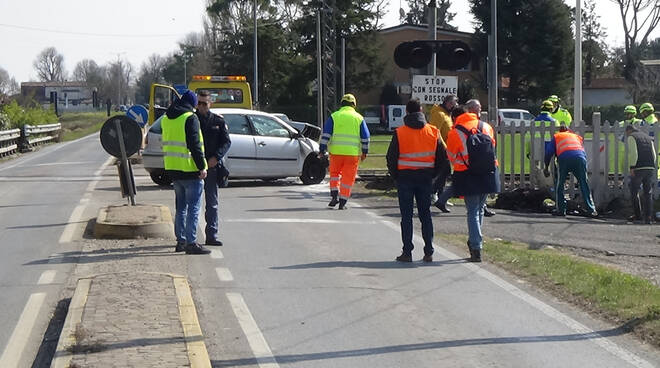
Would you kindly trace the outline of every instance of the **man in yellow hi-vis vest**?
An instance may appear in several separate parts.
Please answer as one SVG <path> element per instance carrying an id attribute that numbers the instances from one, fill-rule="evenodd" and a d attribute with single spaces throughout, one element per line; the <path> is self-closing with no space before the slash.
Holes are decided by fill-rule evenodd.
<path id="1" fill-rule="evenodd" d="M 180 98 L 171 104 L 161 122 L 162 132 L 162 143 L 164 155 L 164 166 L 167 174 L 173 179 L 175 195 L 175 233 L 177 241 L 176 252 L 184 251 L 188 254 L 207 254 L 211 252 L 196 242 L 196 232 L 203 188 L 203 180 L 207 174 L 207 165 L 204 155 L 203 137 L 201 133 L 199 121 L 193 110 L 197 103 L 197 96 L 193 92 L 188 90 L 182 94 Z"/>
<path id="2" fill-rule="evenodd" d="M 353 94 L 347 94 L 342 97 L 340 109 L 332 114 L 325 122 L 320 143 L 320 156 L 324 155 L 327 149 L 330 154 L 330 189 L 332 198 L 328 206 L 333 207 L 339 204 L 339 209 L 343 210 L 350 195 L 355 180 L 360 158 L 363 162 L 368 152 L 370 134 L 363 116 L 355 111 L 356 100 Z"/>

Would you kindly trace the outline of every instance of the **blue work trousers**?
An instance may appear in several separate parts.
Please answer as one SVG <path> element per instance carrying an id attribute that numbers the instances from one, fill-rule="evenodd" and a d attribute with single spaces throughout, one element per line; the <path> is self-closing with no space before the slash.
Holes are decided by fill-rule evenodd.
<path id="1" fill-rule="evenodd" d="M 214 167 L 207 170 L 207 176 L 204 180 L 205 208 L 205 218 L 206 224 L 205 231 L 206 241 L 214 241 L 218 240 L 218 168 Z"/>
<path id="2" fill-rule="evenodd" d="M 413 214 L 414 200 L 417 204 L 418 215 L 422 226 L 422 236 L 425 244 L 424 249 L 424 255 L 433 255 L 433 226 L 430 208 L 431 202 L 432 182 L 432 178 L 420 178 L 414 177 L 407 177 L 401 178 L 397 181 L 398 197 L 401 216 L 401 233 L 403 245 L 402 254 L 411 255 L 414 247 L 413 242 Z"/>
<path id="3" fill-rule="evenodd" d="M 582 196 L 588 211 L 591 213 L 596 211 L 591 195 L 587 179 L 587 160 L 583 157 L 569 157 L 567 158 L 561 157 L 557 160 L 558 164 L 559 177 L 556 184 L 556 208 L 559 213 L 566 213 L 566 200 L 564 194 L 564 186 L 569 173 L 573 173 L 577 181 L 578 181 Z"/>
<path id="4" fill-rule="evenodd" d="M 175 234 L 178 243 L 192 244 L 196 243 L 196 233 L 198 222 L 198 218 L 201 205 L 201 198 L 203 187 L 203 183 L 201 179 L 188 179 L 186 180 L 174 180 L 175 202 Z"/>
<path id="5" fill-rule="evenodd" d="M 484 206 L 486 202 L 487 194 L 475 194 L 471 195 L 466 195 L 464 198 L 467 214 L 468 238 L 468 245 L 471 250 L 482 250 L 483 239 L 481 229 L 483 224 L 484 210 Z"/>

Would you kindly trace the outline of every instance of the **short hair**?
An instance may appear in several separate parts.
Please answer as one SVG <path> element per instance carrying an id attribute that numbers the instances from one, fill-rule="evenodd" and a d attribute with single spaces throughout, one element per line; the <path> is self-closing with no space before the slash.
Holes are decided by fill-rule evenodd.
<path id="1" fill-rule="evenodd" d="M 458 105 L 450 112 L 452 120 L 454 120 L 459 116 L 467 112 L 464 106 L 465 105 Z"/>
<path id="2" fill-rule="evenodd" d="M 406 105 L 406 111 L 409 113 L 413 113 L 422 111 L 421 110 L 421 104 L 419 98 L 411 98 Z"/>
<path id="3" fill-rule="evenodd" d="M 454 99 L 458 100 L 458 96 L 457 96 L 453 94 L 447 94 L 449 95 L 445 95 L 442 102 L 443 102 L 443 104 L 452 100 L 453 99 Z"/>
<path id="4" fill-rule="evenodd" d="M 210 97 L 210 91 L 206 90 L 201 90 L 197 92 L 197 95 L 200 97 Z"/>
<path id="5" fill-rule="evenodd" d="M 481 104 L 479 100 L 477 99 L 471 99 L 467 101 L 464 106 L 467 111 L 472 113 L 476 113 L 478 112 L 476 111 L 481 109 Z"/>

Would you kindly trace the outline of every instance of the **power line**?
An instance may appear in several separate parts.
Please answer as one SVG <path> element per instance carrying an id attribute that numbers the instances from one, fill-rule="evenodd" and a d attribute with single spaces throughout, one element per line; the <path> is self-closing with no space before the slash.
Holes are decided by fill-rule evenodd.
<path id="1" fill-rule="evenodd" d="M 113 34 L 95 33 L 77 32 L 67 31 L 48 29 L 29 27 L 17 25 L 6 24 L 0 23 L 0 27 L 12 28 L 17 29 L 34 31 L 43 32 L 65 34 L 82 36 L 101 37 L 119 37 L 142 38 L 152 38 L 165 37 L 184 36 L 184 34 L 146 34 L 142 35 L 136 34 Z"/>

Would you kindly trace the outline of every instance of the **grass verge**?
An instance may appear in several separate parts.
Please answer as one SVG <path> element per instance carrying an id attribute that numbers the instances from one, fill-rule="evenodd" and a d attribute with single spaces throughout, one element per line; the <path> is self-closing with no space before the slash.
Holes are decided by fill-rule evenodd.
<path id="1" fill-rule="evenodd" d="M 518 276 L 535 284 L 565 300 L 570 301 L 591 312 L 600 315 L 610 322 L 623 325 L 624 330 L 633 332 L 643 340 L 660 348 L 660 289 L 647 280 L 621 272 L 612 268 L 587 261 L 568 253 L 551 248 L 532 250 L 527 244 L 502 240 L 484 239 L 484 255 L 488 261 Z M 464 248 L 468 236 L 456 234 L 437 234 L 437 236 L 450 243 Z"/>
<path id="2" fill-rule="evenodd" d="M 61 141 L 71 141 L 99 131 L 104 123 L 107 119 L 107 116 L 105 112 L 85 112 L 83 113 L 66 113 L 61 116 L 59 120 L 62 125 L 62 132 Z"/>

